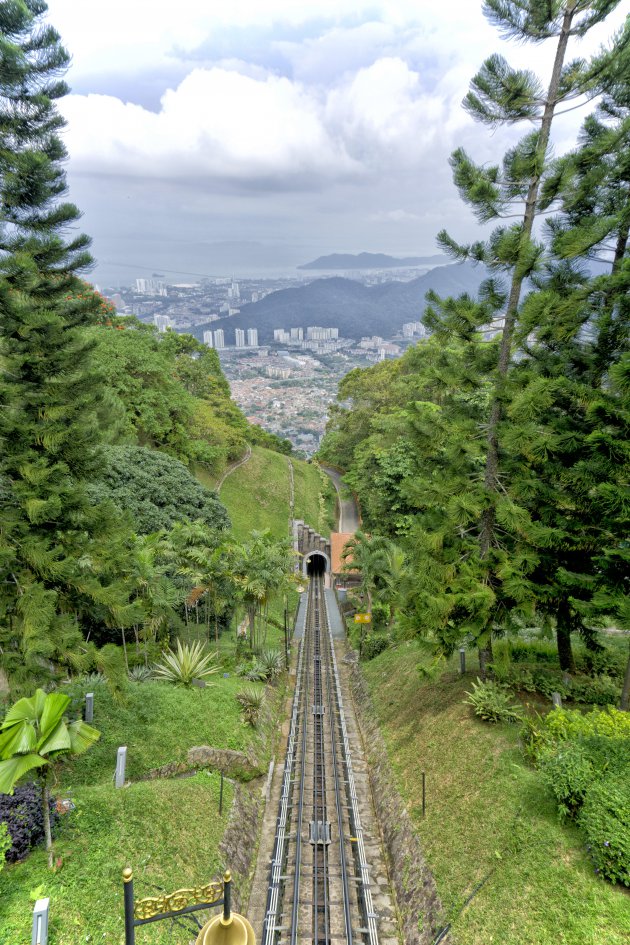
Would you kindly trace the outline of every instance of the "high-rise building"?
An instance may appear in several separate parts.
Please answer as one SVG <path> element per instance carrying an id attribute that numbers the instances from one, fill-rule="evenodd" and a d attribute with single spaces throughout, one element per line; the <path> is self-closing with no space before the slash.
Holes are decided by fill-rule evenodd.
<path id="1" fill-rule="evenodd" d="M 258 330 L 255 328 L 249 328 L 247 331 L 247 345 L 250 347 L 258 347 Z"/>
<path id="2" fill-rule="evenodd" d="M 274 341 L 281 344 L 287 344 L 291 339 L 290 333 L 283 329 L 274 329 Z"/>
<path id="3" fill-rule="evenodd" d="M 213 348 L 213 333 L 210 329 L 203 332 L 203 341 L 208 347 Z"/>
<path id="4" fill-rule="evenodd" d="M 159 332 L 162 333 L 166 332 L 168 329 L 172 327 L 173 323 L 170 317 L 166 315 L 158 314 L 154 316 L 154 325 L 157 327 Z"/>
<path id="5" fill-rule="evenodd" d="M 303 328 L 299 327 L 300 328 L 290 328 L 290 337 L 292 341 L 303 341 Z"/>
<path id="6" fill-rule="evenodd" d="M 235 344 L 237 348 L 245 347 L 245 332 L 243 329 L 235 328 Z"/>
<path id="7" fill-rule="evenodd" d="M 214 347 L 217 349 L 223 349 L 225 346 L 224 333 L 224 329 L 218 329 L 214 331 Z"/>
<path id="8" fill-rule="evenodd" d="M 325 328 L 318 326 L 309 326 L 307 329 L 307 340 L 327 341 L 328 340 L 338 339 L 339 329 L 337 328 Z"/>
<path id="9" fill-rule="evenodd" d="M 164 282 L 151 279 L 137 278 L 135 284 L 135 290 L 137 294 L 141 294 L 155 296 L 167 296 L 167 290 Z"/>
<path id="10" fill-rule="evenodd" d="M 404 323 L 402 327 L 402 333 L 404 338 L 411 338 L 415 335 L 422 336 L 424 333 L 423 324 L 419 321 L 413 321 L 415 322 Z"/>

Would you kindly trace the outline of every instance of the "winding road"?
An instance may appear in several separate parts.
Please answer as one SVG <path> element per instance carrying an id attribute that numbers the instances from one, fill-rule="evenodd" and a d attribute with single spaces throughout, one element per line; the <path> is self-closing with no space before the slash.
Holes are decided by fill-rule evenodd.
<path id="1" fill-rule="evenodd" d="M 324 472 L 330 477 L 337 492 L 339 511 L 338 531 L 343 534 L 348 534 L 356 532 L 360 527 L 361 522 L 357 503 L 352 495 L 348 498 L 343 498 L 343 490 L 347 489 L 342 480 L 342 474 L 335 469 L 321 465 Z"/>

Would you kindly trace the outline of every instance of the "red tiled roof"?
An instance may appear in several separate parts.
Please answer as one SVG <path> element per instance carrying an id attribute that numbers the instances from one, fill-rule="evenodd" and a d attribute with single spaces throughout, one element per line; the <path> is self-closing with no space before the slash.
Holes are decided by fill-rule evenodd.
<path id="1" fill-rule="evenodd" d="M 354 533 L 337 533 L 333 532 L 330 537 L 331 545 L 331 569 L 333 574 L 340 574 L 344 563 L 349 563 L 352 559 L 350 555 L 345 561 L 340 557 L 346 543 L 354 537 Z"/>

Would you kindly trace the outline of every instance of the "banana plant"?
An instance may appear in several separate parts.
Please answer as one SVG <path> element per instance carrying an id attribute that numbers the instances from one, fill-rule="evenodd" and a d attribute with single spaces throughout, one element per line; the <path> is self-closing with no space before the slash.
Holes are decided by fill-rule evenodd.
<path id="1" fill-rule="evenodd" d="M 19 699 L 8 711 L 0 727 L 0 793 L 12 794 L 16 784 L 25 774 L 36 769 L 40 785 L 46 847 L 49 867 L 53 865 L 53 853 L 50 820 L 50 800 L 49 783 L 56 763 L 65 756 L 74 756 L 84 753 L 100 738 L 98 731 L 81 720 L 69 722 L 63 717 L 71 701 L 68 696 L 57 692 L 47 694 L 39 688 L 32 697 Z"/>

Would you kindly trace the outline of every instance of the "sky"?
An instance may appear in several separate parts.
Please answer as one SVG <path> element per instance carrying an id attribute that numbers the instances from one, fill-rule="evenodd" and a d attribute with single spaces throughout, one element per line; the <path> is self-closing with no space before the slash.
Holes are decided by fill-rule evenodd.
<path id="1" fill-rule="evenodd" d="M 195 281 L 191 277 L 279 273 L 323 254 L 335 252 L 383 252 L 398 255 L 429 255 L 437 252 L 435 236 L 443 226 L 460 241 L 479 235 L 477 224 L 452 184 L 448 158 L 461 145 L 479 162 L 495 162 L 527 127 L 492 130 L 473 122 L 460 105 L 473 75 L 488 55 L 499 50 L 514 65 L 536 70 L 547 83 L 553 50 L 546 45 L 520 45 L 503 39 L 484 17 L 478 0 L 301 0 L 150 0 L 48 0 L 48 16 L 73 58 L 67 78 L 72 92 L 59 103 L 66 120 L 70 196 L 83 212 L 81 228 L 92 237 L 96 266 L 90 277 L 103 285 L 130 284 L 137 277 L 159 271 L 171 281 Z M 570 58 L 595 52 L 623 22 L 622 2 L 608 20 L 569 50 Z M 572 146 L 586 111 L 577 109 L 558 119 L 553 144 L 558 154 Z"/>

